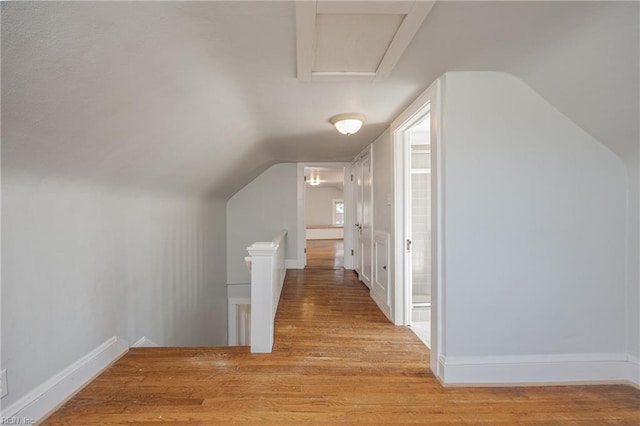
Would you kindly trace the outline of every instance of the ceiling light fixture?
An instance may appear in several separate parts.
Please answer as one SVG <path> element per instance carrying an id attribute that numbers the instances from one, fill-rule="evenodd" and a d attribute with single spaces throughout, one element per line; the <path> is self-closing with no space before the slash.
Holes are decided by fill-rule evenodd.
<path id="1" fill-rule="evenodd" d="M 344 113 L 331 117 L 330 121 L 336 128 L 339 132 L 348 136 L 353 134 L 359 131 L 363 124 L 366 118 L 363 114 L 353 113 Z"/>
<path id="2" fill-rule="evenodd" d="M 319 175 L 317 170 L 312 170 L 308 181 L 309 185 L 314 186 L 316 186 L 320 185 L 320 175 Z"/>

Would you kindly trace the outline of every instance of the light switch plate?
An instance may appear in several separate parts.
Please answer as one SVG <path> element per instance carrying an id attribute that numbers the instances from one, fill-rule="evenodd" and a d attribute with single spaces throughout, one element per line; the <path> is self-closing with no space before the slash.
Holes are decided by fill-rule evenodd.
<path id="1" fill-rule="evenodd" d="M 7 380 L 7 376 L 6 369 L 5 369 L 0 372 L 0 390 L 1 394 L 0 398 L 1 398 L 5 397 L 8 393 Z"/>

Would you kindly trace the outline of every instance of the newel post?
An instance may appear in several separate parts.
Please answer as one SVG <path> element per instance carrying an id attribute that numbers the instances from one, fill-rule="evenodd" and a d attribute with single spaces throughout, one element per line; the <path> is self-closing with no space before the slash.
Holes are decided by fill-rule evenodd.
<path id="1" fill-rule="evenodd" d="M 274 288 L 273 275 L 275 257 L 279 244 L 271 242 L 256 242 L 246 249 L 251 256 L 251 353 L 272 353 L 274 337 L 274 309 L 272 301 Z"/>

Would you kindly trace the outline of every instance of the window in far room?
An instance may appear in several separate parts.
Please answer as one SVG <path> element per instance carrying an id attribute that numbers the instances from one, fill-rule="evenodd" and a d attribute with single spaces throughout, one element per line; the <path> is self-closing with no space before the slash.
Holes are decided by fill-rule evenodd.
<path id="1" fill-rule="evenodd" d="M 344 200 L 342 199 L 334 199 L 333 202 L 333 210 L 332 208 L 333 216 L 333 225 L 344 225 Z"/>

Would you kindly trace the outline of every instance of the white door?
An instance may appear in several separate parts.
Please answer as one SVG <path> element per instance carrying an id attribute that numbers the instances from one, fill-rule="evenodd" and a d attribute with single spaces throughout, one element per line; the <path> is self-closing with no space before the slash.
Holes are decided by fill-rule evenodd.
<path id="1" fill-rule="evenodd" d="M 361 273 L 361 280 L 371 289 L 372 263 L 373 229 L 372 214 L 372 180 L 370 156 L 367 154 L 362 157 L 362 179 L 363 183 L 362 200 L 362 227 L 361 244 L 362 248 Z"/>
<path id="2" fill-rule="evenodd" d="M 360 277 L 361 273 L 361 246 L 360 242 L 361 238 L 362 208 L 362 163 L 359 158 L 352 166 L 352 170 L 353 192 L 355 200 L 354 204 L 355 206 L 354 236 L 353 240 L 354 254 L 353 258 L 354 262 L 354 270 Z"/>
<path id="3" fill-rule="evenodd" d="M 366 153 L 356 161 L 356 240 L 357 244 L 356 263 L 358 275 L 360 279 L 367 287 L 371 288 L 372 264 L 373 225 L 372 220 L 372 182 L 371 163 L 370 154 Z"/>

